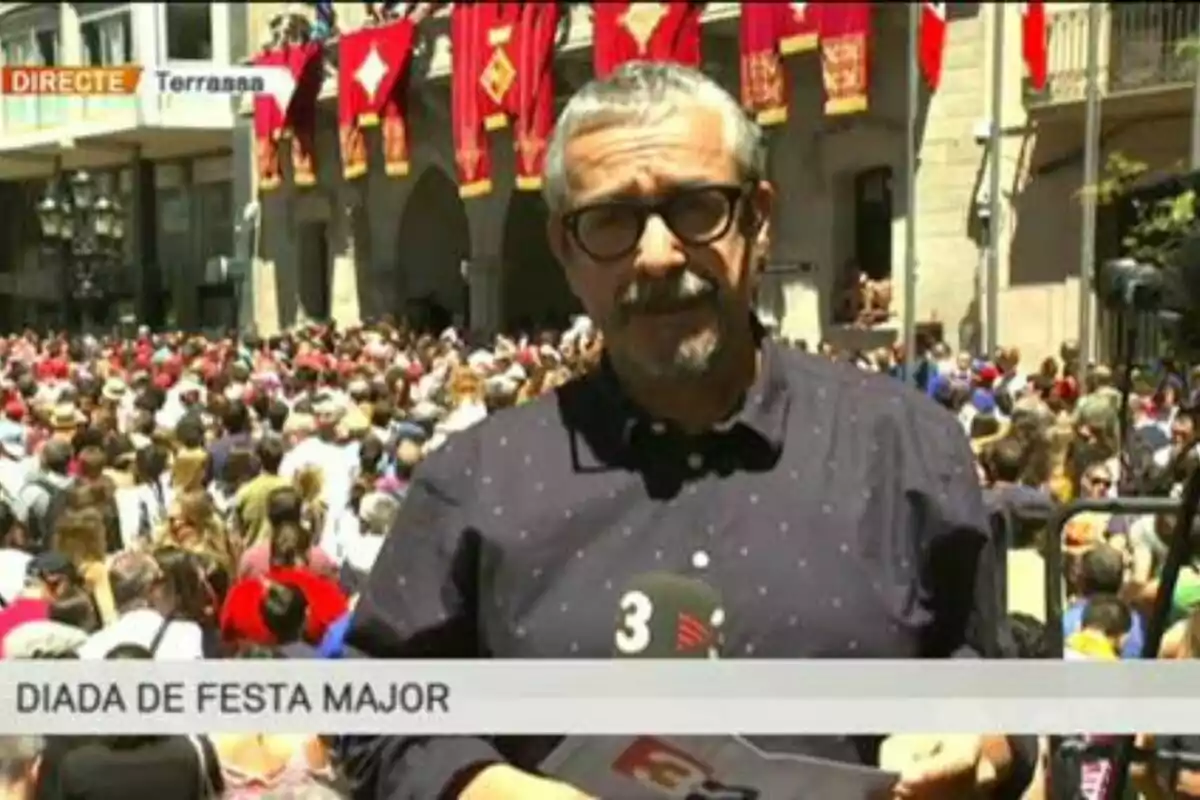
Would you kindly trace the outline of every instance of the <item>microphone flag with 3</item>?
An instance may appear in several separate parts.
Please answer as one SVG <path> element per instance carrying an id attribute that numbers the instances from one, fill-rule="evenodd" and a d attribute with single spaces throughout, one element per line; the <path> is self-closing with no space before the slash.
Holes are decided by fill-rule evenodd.
<path id="1" fill-rule="evenodd" d="M 635 576 L 625 588 L 619 599 L 614 638 L 614 656 L 620 658 L 705 659 L 718 657 L 722 641 L 721 631 L 725 615 L 719 592 L 711 586 L 697 579 L 664 572 L 656 572 Z"/>
<path id="2" fill-rule="evenodd" d="M 812 800 L 862 800 L 889 796 L 898 776 L 870 768 L 785 753 L 763 751 L 744 738 L 733 734 L 726 736 L 656 736 L 650 735 L 566 736 L 539 766 L 539 772 L 575 787 L 593 797 L 626 800 Z M 614 654 L 616 658 L 707 659 L 718 657 L 723 642 L 722 631 L 726 616 L 719 591 L 699 579 L 658 572 L 633 576 L 619 597 L 614 639 Z"/>

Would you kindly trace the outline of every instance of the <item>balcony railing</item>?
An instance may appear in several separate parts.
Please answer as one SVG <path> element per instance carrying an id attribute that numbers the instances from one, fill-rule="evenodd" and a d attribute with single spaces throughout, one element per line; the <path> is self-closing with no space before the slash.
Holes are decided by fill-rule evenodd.
<path id="1" fill-rule="evenodd" d="M 1101 17 L 1099 69 L 1099 83 L 1102 94 L 1110 97 L 1130 93 L 1177 88 L 1192 83 L 1196 73 L 1197 50 L 1188 44 L 1200 41 L 1200 3 L 1147 2 L 1123 4 L 1106 4 Z M 1078 102 L 1085 100 L 1088 44 L 1088 4 L 1082 3 L 1068 9 L 1054 11 L 1054 4 L 1047 4 L 1049 32 L 1048 73 L 1047 88 L 1041 92 L 1027 91 L 1027 105 L 1038 106 Z"/>

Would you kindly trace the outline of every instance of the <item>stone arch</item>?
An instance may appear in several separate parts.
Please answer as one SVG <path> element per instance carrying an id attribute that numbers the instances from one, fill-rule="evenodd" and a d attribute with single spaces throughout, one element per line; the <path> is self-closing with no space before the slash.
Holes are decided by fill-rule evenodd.
<path id="1" fill-rule="evenodd" d="M 438 166 L 430 166 L 423 171 L 415 183 L 400 217 L 396 243 L 397 270 L 404 288 L 403 307 L 395 310 L 419 323 L 437 327 L 468 319 L 468 291 L 462 265 L 471 255 L 470 229 L 466 212 L 454 181 Z"/>
<path id="2" fill-rule="evenodd" d="M 550 250 L 546 236 L 547 210 L 540 193 L 528 191 L 514 191 L 510 197 L 505 216 L 503 234 L 502 313 L 505 327 L 549 324 L 557 327 L 573 314 L 579 313 L 580 306 L 569 288 L 562 268 Z"/>

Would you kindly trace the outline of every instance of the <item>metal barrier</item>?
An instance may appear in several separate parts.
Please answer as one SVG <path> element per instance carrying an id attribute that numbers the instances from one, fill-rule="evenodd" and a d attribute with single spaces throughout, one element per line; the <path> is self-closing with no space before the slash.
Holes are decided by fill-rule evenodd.
<path id="1" fill-rule="evenodd" d="M 1160 515 L 1165 513 L 1178 514 L 1181 504 L 1180 499 L 1147 497 L 1121 497 L 1101 499 L 1082 499 L 1059 507 L 1049 522 L 1044 552 L 1047 643 L 1051 651 L 1061 658 L 1064 652 L 1063 616 L 1065 557 L 1062 532 L 1068 522 L 1080 513 L 1091 512 L 1136 515 Z"/>

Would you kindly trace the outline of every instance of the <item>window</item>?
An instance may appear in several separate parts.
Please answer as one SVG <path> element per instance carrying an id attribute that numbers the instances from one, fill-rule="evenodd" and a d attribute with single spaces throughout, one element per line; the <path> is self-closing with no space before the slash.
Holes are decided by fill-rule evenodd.
<path id="1" fill-rule="evenodd" d="M 47 66 L 53 66 L 59 64 L 59 38 L 57 30 L 43 30 L 35 32 L 35 43 L 40 65 Z"/>
<path id="2" fill-rule="evenodd" d="M 835 233 L 835 251 L 841 258 L 850 257 L 838 264 L 833 297 L 833 318 L 836 323 L 857 325 L 868 328 L 887 323 L 892 313 L 891 263 L 892 259 L 892 169 L 886 165 L 839 175 L 835 189 L 837 216 L 842 223 Z"/>
<path id="3" fill-rule="evenodd" d="M 105 66 L 129 64 L 133 62 L 132 31 L 130 16 L 128 10 L 97 19 L 86 21 L 81 24 L 81 34 L 85 64 L 91 66 Z"/>
<path id="4" fill-rule="evenodd" d="M 39 98 L 30 96 L 5 98 L 0 106 L 0 112 L 3 116 L 5 126 L 14 129 L 36 127 L 38 120 L 38 112 Z M 39 63 L 32 31 L 26 30 L 11 38 L 7 38 L 0 42 L 0 55 L 6 65 L 34 65 Z"/>
<path id="5" fill-rule="evenodd" d="M 167 50 L 167 60 L 212 60 L 212 20 L 210 3 L 165 3 Z"/>
<path id="6" fill-rule="evenodd" d="M 220 183 L 201 184 L 194 187 L 198 208 L 199 219 L 194 220 L 201 234 L 197 245 L 202 264 L 215 257 L 230 255 L 233 247 L 232 208 L 232 182 L 225 181 Z"/>
<path id="7" fill-rule="evenodd" d="M 0 46 L 0 52 L 2 52 L 4 64 L 9 65 L 24 65 L 36 63 L 32 43 L 28 35 L 21 35 L 13 38 L 4 40 Z"/>

